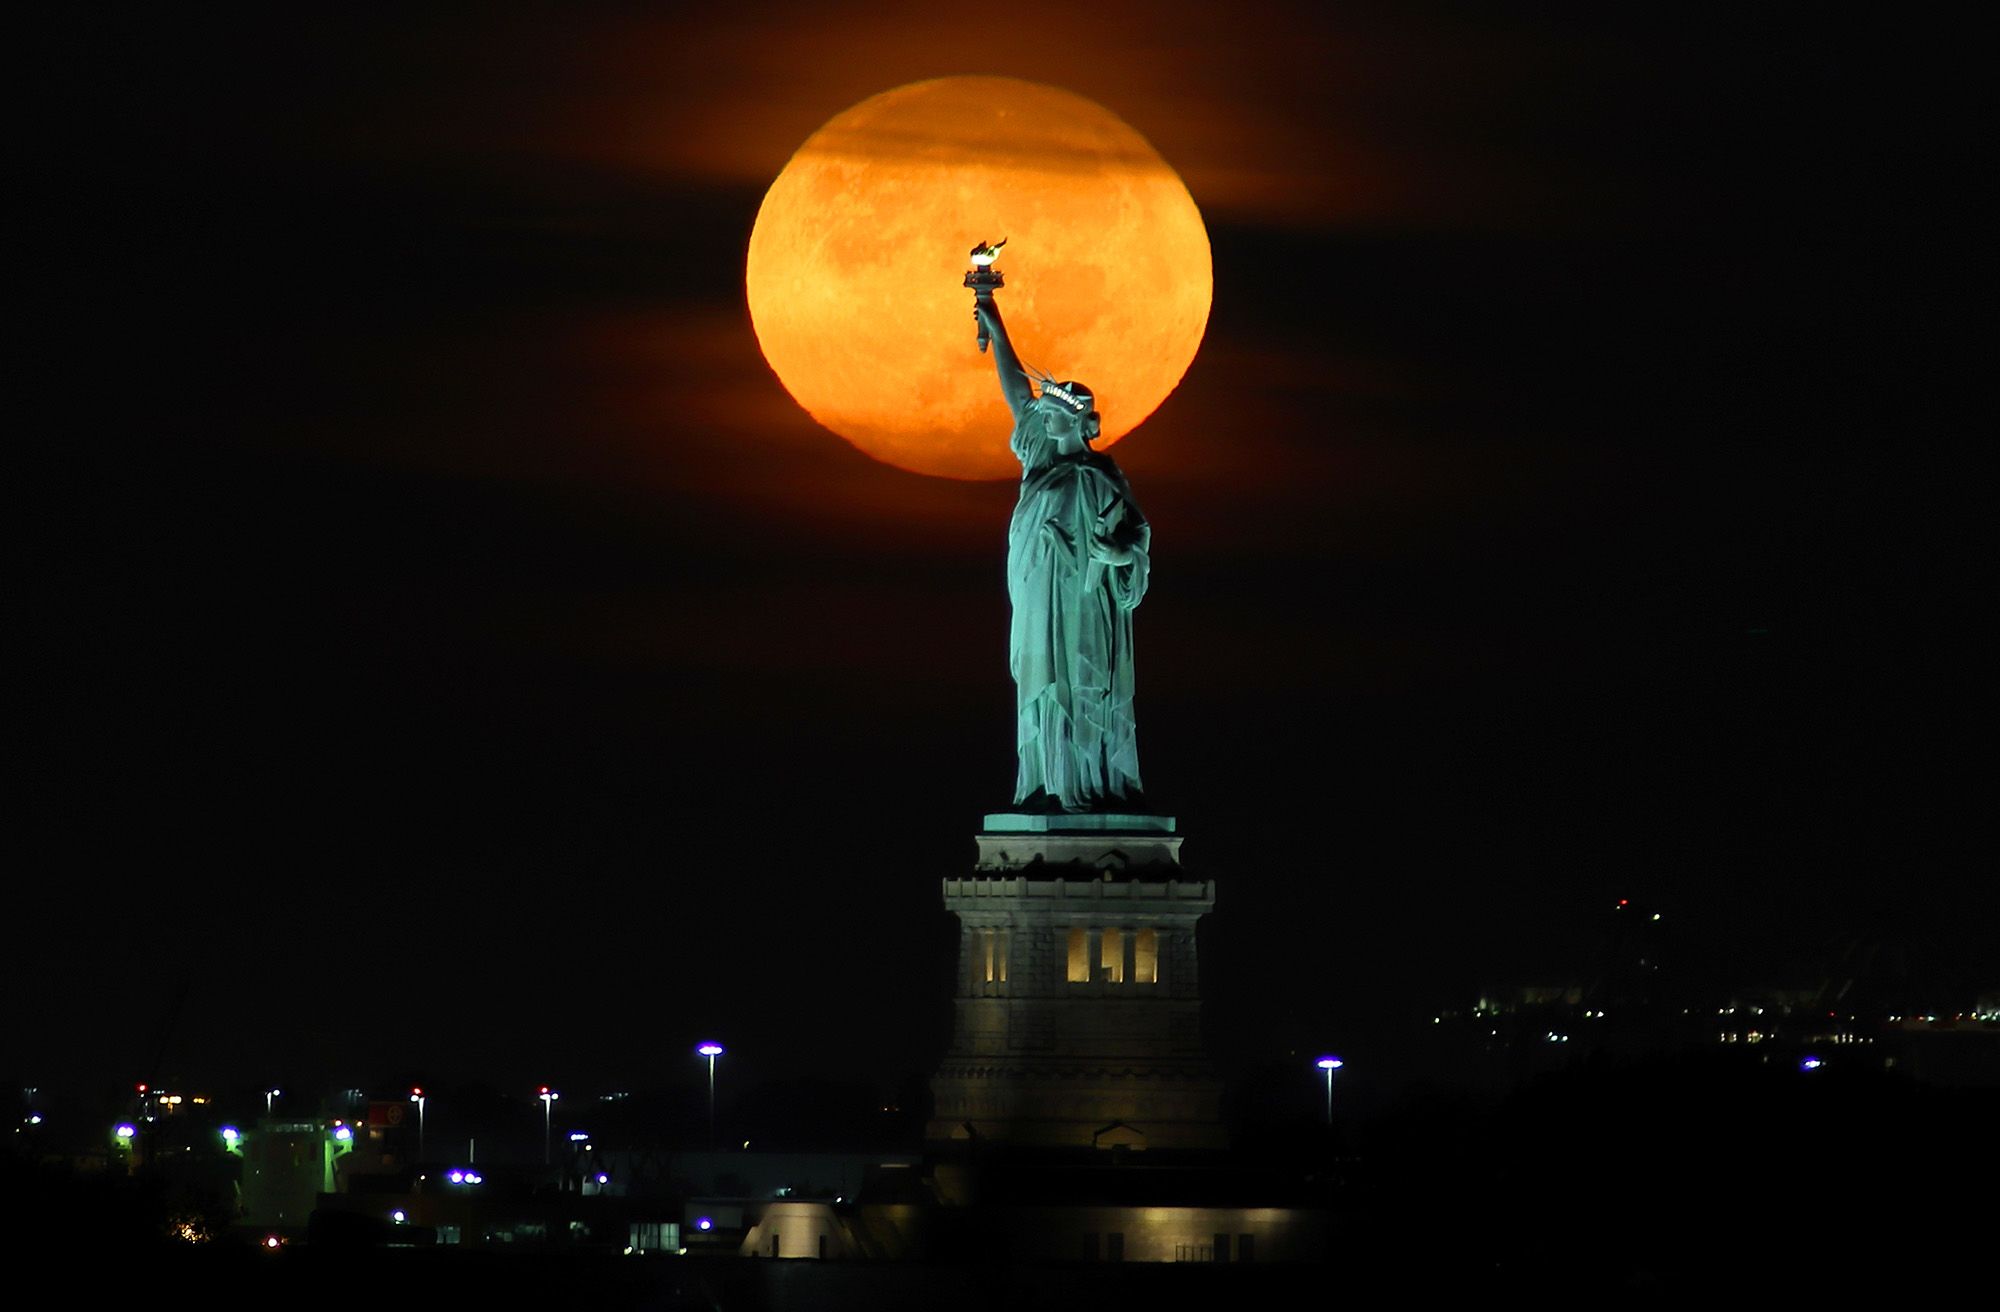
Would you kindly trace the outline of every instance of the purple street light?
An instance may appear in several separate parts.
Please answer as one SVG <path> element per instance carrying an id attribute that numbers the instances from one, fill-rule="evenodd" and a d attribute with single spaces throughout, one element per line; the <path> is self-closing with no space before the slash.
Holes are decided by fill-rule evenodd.
<path id="1" fill-rule="evenodd" d="M 715 1067 L 716 1059 L 725 1052 L 722 1045 L 710 1039 L 698 1045 L 695 1051 L 708 1060 L 708 1105 L 711 1143 L 715 1140 Z"/>
<path id="2" fill-rule="evenodd" d="M 1332 1122 L 1332 1095 L 1334 1071 L 1343 1067 L 1344 1062 L 1336 1056 L 1327 1055 L 1319 1058 L 1316 1062 L 1316 1067 L 1325 1072 L 1326 1086 L 1326 1120 L 1329 1127 Z"/>

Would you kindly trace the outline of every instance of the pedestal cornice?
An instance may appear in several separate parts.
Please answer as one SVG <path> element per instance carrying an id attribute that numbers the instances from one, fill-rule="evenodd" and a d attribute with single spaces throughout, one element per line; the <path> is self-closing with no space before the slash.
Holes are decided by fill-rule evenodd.
<path id="1" fill-rule="evenodd" d="M 1033 814 L 999 813 L 985 815 L 985 827 L 976 837 L 980 871 L 1012 871 L 1039 865 L 1059 867 L 1077 865 L 1098 869 L 1122 870 L 1149 867 L 1178 867 L 1181 842 L 1173 817 L 1132 813 Z M 1060 871 L 1051 870 L 1050 877 L 1062 878 Z"/>

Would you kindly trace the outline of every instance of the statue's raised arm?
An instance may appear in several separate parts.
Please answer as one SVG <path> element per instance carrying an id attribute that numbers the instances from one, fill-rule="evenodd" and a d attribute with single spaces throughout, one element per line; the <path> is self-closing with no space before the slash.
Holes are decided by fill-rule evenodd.
<path id="1" fill-rule="evenodd" d="M 1004 285 L 1004 277 L 993 266 L 1007 242 L 1004 238 L 996 243 L 981 242 L 971 250 L 972 269 L 965 276 L 964 285 L 974 291 L 978 347 L 983 353 L 991 340 L 1003 395 L 1018 422 L 1035 399 L 1027 373 L 1012 345 L 993 294 Z"/>
<path id="2" fill-rule="evenodd" d="M 1034 400 L 1029 378 L 1012 345 L 996 301 L 988 292 L 975 298 L 975 313 L 986 336 L 990 338 L 1003 396 L 1018 419 Z"/>

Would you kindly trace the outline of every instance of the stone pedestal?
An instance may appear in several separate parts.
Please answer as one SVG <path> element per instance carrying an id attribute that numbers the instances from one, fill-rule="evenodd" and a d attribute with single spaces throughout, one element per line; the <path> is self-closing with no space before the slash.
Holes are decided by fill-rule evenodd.
<path id="1" fill-rule="evenodd" d="M 960 921 L 961 941 L 952 1044 L 932 1084 L 937 1107 L 928 1132 L 933 1140 L 972 1139 L 1038 1147 L 1211 1148 L 1223 1146 L 1219 1085 L 1201 1044 L 1196 922 L 1214 906 L 1213 881 L 1188 879 L 1178 862 L 1180 839 L 1167 816 L 994 816 L 978 837 L 979 865 L 971 877 L 944 880 L 944 904 Z"/>

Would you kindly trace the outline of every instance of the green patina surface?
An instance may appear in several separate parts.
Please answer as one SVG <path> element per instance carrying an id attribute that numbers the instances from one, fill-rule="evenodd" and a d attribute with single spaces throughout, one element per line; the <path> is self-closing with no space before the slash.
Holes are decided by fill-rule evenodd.
<path id="1" fill-rule="evenodd" d="M 1025 811 L 1084 812 L 1143 810 L 1134 713 L 1133 612 L 1147 592 L 1151 530 L 1116 462 L 1088 445 L 1099 429 L 1090 391 L 1078 383 L 1045 378 L 1038 396 L 1014 350 L 990 291 L 976 292 L 976 314 L 992 342 L 1001 385 L 1015 418 L 1011 445 L 1022 466 L 1022 482 L 1010 527 L 1007 576 L 1011 604 L 1010 669 L 1017 686 L 1017 777 L 1014 802 Z"/>

